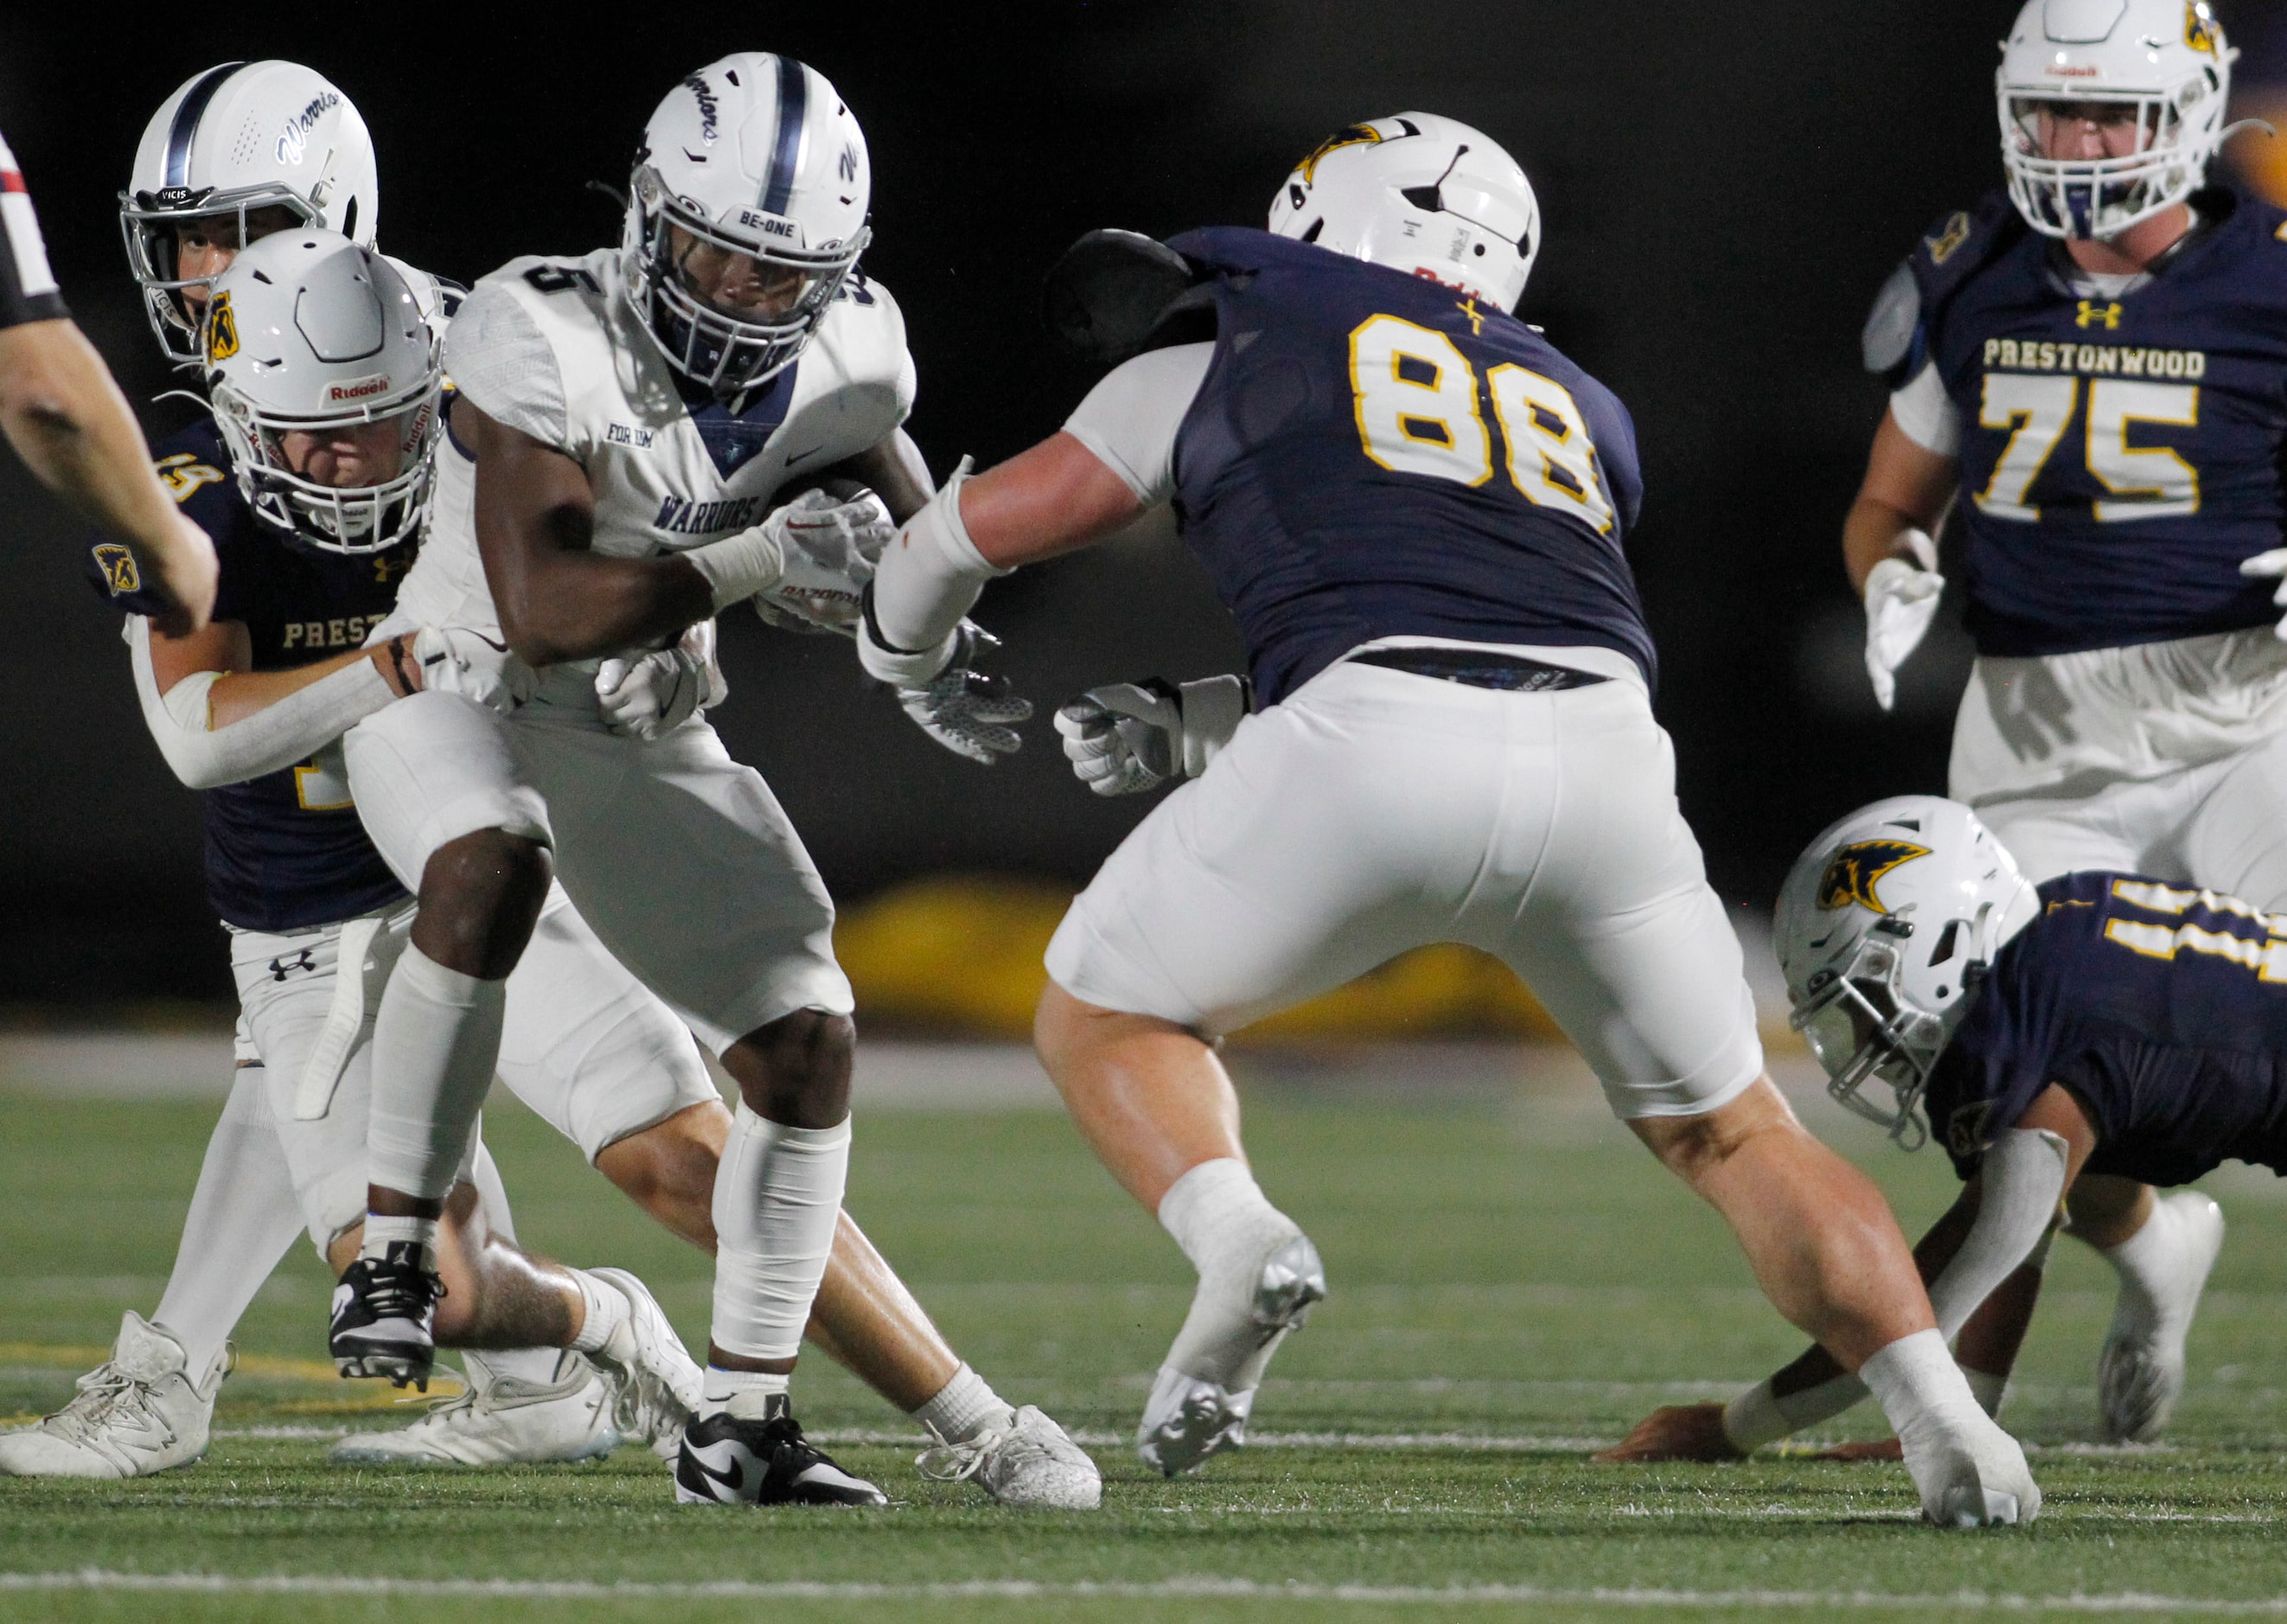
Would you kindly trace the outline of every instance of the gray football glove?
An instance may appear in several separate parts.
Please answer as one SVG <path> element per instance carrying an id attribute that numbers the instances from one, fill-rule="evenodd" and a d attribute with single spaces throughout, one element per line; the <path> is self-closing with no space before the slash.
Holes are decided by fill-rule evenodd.
<path id="1" fill-rule="evenodd" d="M 728 691 L 716 660 L 716 625 L 710 619 L 695 623 L 677 644 L 634 661 L 615 657 L 603 661 L 594 679 L 601 714 L 612 732 L 649 741 L 674 730 L 697 713 L 725 698 Z"/>
<path id="2" fill-rule="evenodd" d="M 532 697 L 538 685 L 534 672 L 510 652 L 503 641 L 467 628 L 422 627 L 412 640 L 411 650 L 421 669 L 421 685 L 425 691 L 457 693 L 504 716 Z"/>
<path id="3" fill-rule="evenodd" d="M 1014 725 L 1032 717 L 1032 702 L 1014 693 L 1006 677 L 988 677 L 973 669 L 980 656 L 1001 646 L 999 639 L 966 620 L 956 633 L 960 645 L 952 660 L 937 677 L 921 686 L 895 688 L 900 704 L 916 725 L 945 748 L 979 764 L 991 765 L 1001 756 L 1017 752 L 1023 742 Z"/>
<path id="4" fill-rule="evenodd" d="M 898 531 L 881 497 L 867 489 L 842 501 L 824 489 L 813 489 L 773 513 L 768 520 L 784 543 L 785 565 L 779 582 L 749 600 L 766 624 L 787 630 L 852 632 L 859 618 L 863 590 L 873 577 L 882 551 Z"/>
<path id="5" fill-rule="evenodd" d="M 1151 790 L 1175 776 L 1197 777 L 1230 739 L 1247 711 L 1250 694 L 1245 677 L 1224 675 L 1176 686 L 1159 678 L 1096 687 L 1058 710 L 1055 722 L 1075 775 L 1096 795 L 1110 796 Z"/>

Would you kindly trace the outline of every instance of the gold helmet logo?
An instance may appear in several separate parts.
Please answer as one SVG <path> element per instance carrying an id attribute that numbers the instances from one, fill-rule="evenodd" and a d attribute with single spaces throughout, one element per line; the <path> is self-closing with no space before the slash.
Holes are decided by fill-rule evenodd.
<path id="1" fill-rule="evenodd" d="M 2187 0 L 2184 40 L 2189 49 L 2212 56 L 2217 54 L 2221 40 L 2220 27 L 2206 0 Z"/>
<path id="2" fill-rule="evenodd" d="M 1344 147 L 1380 144 L 1385 138 L 1378 131 L 1366 124 L 1353 124 L 1335 132 L 1313 149 L 1296 167 L 1305 185 L 1314 182 L 1316 165 L 1331 154 Z"/>
<path id="3" fill-rule="evenodd" d="M 1835 854 L 1822 875 L 1816 899 L 1818 909 L 1832 910 L 1854 903 L 1879 915 L 1889 912 L 1879 897 L 1878 883 L 1886 875 L 1910 860 L 1930 854 L 1930 848 L 1902 840 L 1869 840 L 1848 844 Z"/>
<path id="4" fill-rule="evenodd" d="M 226 360 L 238 353 L 240 344 L 228 292 L 218 292 L 211 297 L 207 321 L 207 359 L 210 366 Z"/>

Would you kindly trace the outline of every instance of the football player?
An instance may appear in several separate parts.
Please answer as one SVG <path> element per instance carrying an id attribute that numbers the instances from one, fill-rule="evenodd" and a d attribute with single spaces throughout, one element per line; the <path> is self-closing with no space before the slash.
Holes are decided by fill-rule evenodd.
<path id="1" fill-rule="evenodd" d="M 217 566 L 210 539 L 175 510 L 149 469 L 142 432 L 98 353 L 72 322 L 51 271 L 28 191 L 4 139 L 0 139 L 0 429 L 38 479 L 117 540 L 119 563 L 167 626 L 184 634 L 203 628 L 213 602 Z"/>
<path id="2" fill-rule="evenodd" d="M 1220 1036 L 1428 941 L 1466 941 L 1497 955 L 1530 983 L 1597 1071 L 1617 1115 L 1731 1224 L 1772 1300 L 1859 1370 L 1900 1424 L 1925 1514 L 1944 1525 L 2030 1522 L 2040 1500 L 2018 1446 L 1980 1410 L 1937 1334 L 1897 1226 L 1871 1183 L 1802 1130 L 1766 1075 L 1735 939 L 1674 797 L 1671 747 L 1650 709 L 1655 658 L 1621 544 L 1642 496 L 1631 421 L 1617 398 L 1512 314 L 1541 241 L 1537 203 L 1523 170 L 1479 131 L 1415 112 L 1348 127 L 1310 154 L 1278 188 L 1266 232 L 1220 227 L 1181 235 L 1178 310 L 1212 313 L 1214 338 L 1146 349 L 1109 373 L 1057 434 L 981 476 L 953 478 L 884 554 L 867 598 L 859 653 L 869 673 L 908 689 L 935 679 L 963 650 L 961 620 L 989 577 L 1096 539 L 1167 501 L 1247 642 L 1254 711 L 1242 717 L 1239 683 L 1111 693 L 1059 716 L 1082 776 L 1112 791 L 1195 774 L 1138 826 L 1075 902 L 1052 940 L 1035 1031 L 1041 1055 L 1085 1137 L 1198 1268 L 1196 1299 L 1160 1369 L 1137 1435 L 1144 1459 L 1173 1476 L 1239 1442 L 1269 1358 L 1327 1288 L 1315 1248 L 1257 1185 L 1241 1146 L 1236 1099 L 1213 1046 Z"/>
<path id="3" fill-rule="evenodd" d="M 545 907 L 520 997 L 510 1001 L 502 1075 L 629 1194 L 677 1234 L 712 1248 L 711 1188 L 732 1120 L 699 1073 L 687 1032 L 605 954 L 558 891 Z M 112 1361 L 83 1383 L 106 1399 L 74 1452 L 0 1450 L 0 1468 L 150 1471 L 196 1456 L 213 1396 L 179 1371 L 204 1370 L 303 1221 L 267 1106 L 260 1055 L 243 1047 L 237 1085 L 211 1139 L 156 1325 L 130 1319 L 137 1357 Z M 225 139 L 247 123 L 272 127 L 317 107 L 319 170 L 366 178 L 327 194 L 345 225 L 376 218 L 370 148 L 353 107 L 309 69 L 275 62 L 211 70 L 191 79 L 153 119 L 123 210 L 156 329 L 168 344 L 172 316 L 194 323 L 241 241 L 319 214 L 284 158 Z M 938 1438 L 921 1463 L 925 1474 L 968 1478 L 1004 1503 L 1087 1509 L 1101 1500 L 1095 1465 L 1033 1407 L 1010 1408 L 957 1356 L 853 1222 L 843 1215 L 808 1335 Z M 543 1349 L 470 1359 L 471 1391 L 411 1428 L 351 1438 L 336 1457 L 441 1460 L 470 1464 L 562 1458 L 608 1446 L 597 1374 Z M 300 806 L 305 769 L 345 797 L 331 734 L 312 740 L 313 757 L 283 782 L 216 790 L 218 798 L 244 795 L 273 816 L 285 847 L 314 828 L 371 877 L 383 873 L 344 801 L 313 809 Z M 250 519 L 218 429 L 206 423 L 163 448 L 161 466 L 176 495 L 232 531 L 280 537 Z M 662 707 L 694 708 L 709 663 L 677 648 L 606 673 L 601 704 L 615 725 L 655 732 Z M 345 568 L 363 586 L 358 629 L 379 621 L 402 576 L 409 543 Z M 302 656 L 353 667 L 360 630 L 328 621 L 314 637 L 296 638 Z M 213 782 L 215 741 L 168 730 L 189 780 Z M 273 519 L 290 526 L 297 517 L 280 473 L 247 463 L 249 479 L 264 480 Z M 507 1227 L 506 1200 L 479 1144 L 475 1164 L 492 1225 Z M 321 997 L 331 973 L 297 952 L 281 960 L 309 970 L 304 993 Z M 435 298 L 431 279 L 391 260 L 428 308 Z M 247 553 L 258 576 L 282 566 L 267 546 Z M 146 717 L 162 725 L 156 683 L 142 673 Z M 787 613 L 821 610 L 817 597 L 780 597 Z M 181 186 L 172 196 L 155 189 L 171 167 Z M 204 216 L 199 207 L 219 197 L 232 211 Z M 221 908 L 265 907 L 240 893 Z M 165 1401 L 162 1426 L 139 1423 Z M 182 107 L 204 107 L 186 127 Z"/>
<path id="4" fill-rule="evenodd" d="M 2032 885 L 1969 808 L 1934 797 L 1906 796 L 1861 809 L 1824 833 L 1802 855 L 1783 890 L 1776 931 L 1795 1015 L 1838 1091 L 1873 1116 L 1939 1137 L 1966 1187 L 1918 1248 L 1942 1333 L 1960 1333 L 1962 1357 L 1996 1405 L 2032 1313 L 2058 1208 L 2083 1177 L 2110 1176 L 2164 1186 L 2186 1184 L 2232 1159 L 2287 1171 L 2278 1054 L 2287 1037 L 2287 921 L 2228 895 L 2114 872 L 2085 869 Z M 1662 1407 L 1604 1460 L 1729 1460 L 1847 1410 L 1864 1389 L 1816 1348 L 1729 1404 Z M 1861 1459 L 1886 1452 L 1863 1444 L 1835 1453 Z"/>
<path id="5" fill-rule="evenodd" d="M 378 1010 L 366 1241 L 334 1317 L 336 1346 L 388 1344 L 399 1376 L 426 1370 L 435 1226 L 500 1047 L 500 1010 L 554 873 L 614 953 L 718 1052 L 742 1096 L 713 1192 L 717 1271 L 705 1402 L 683 1440 L 677 1493 L 685 1501 L 880 1503 L 881 1494 L 807 1444 L 788 1405 L 788 1378 L 835 1231 L 850 1144 L 851 990 L 831 953 L 832 906 L 797 837 L 758 774 L 732 762 L 701 717 L 636 738 L 612 729 L 597 691 L 608 660 L 644 658 L 727 606 L 807 583 L 855 608 L 847 573 L 819 581 L 781 491 L 834 472 L 857 479 L 902 516 L 927 496 L 918 456 L 900 433 L 914 381 L 896 304 L 859 273 L 870 184 L 864 136 L 830 83 L 793 59 L 745 51 L 688 75 L 653 115 L 636 163 L 622 244 L 572 260 L 517 259 L 479 282 L 455 321 L 446 360 L 457 386 L 433 532 L 400 597 L 400 620 L 500 638 L 540 676 L 531 698 L 507 717 L 455 694 L 424 693 L 381 710 L 346 736 L 350 780 L 367 830 L 421 907 Z M 956 672 L 905 696 L 918 720 L 954 747 L 984 757 L 1014 747 L 1022 703 L 977 693 Z M 1093 1470 L 1045 1416 L 1006 1422 L 1093 1484 Z M 829 503 L 803 523 L 855 536 L 870 520 Z"/>
<path id="6" fill-rule="evenodd" d="M 1949 793 L 1974 808 L 2037 881 L 2083 868 L 2172 875 L 2287 908 L 2287 782 L 2259 748 L 2287 721 L 2287 665 L 2270 579 L 2283 574 L 2281 446 L 2287 432 L 2287 214 L 2204 178 L 2224 141 L 2233 54 L 2204 0 L 2030 0 L 2004 45 L 1997 90 L 2006 190 L 1937 222 L 1884 289 L 1865 333 L 1866 360 L 1895 389 L 1844 535 L 1845 560 L 1868 608 L 1868 669 L 1887 708 L 1896 667 L 1924 634 L 1943 585 L 1931 538 L 1951 510 L 1960 514 L 1975 664 L 1954 728 Z M 2222 1240 L 2215 1205 L 2188 1195 L 2156 1204 L 2149 1188 L 2102 1172 L 2076 1182 L 2071 1232 L 2100 1248 L 2118 1273 L 2120 1299 L 2098 1364 L 2106 1429 L 2128 1440 L 2158 1437 L 2183 1382 L 2182 1335 Z"/>

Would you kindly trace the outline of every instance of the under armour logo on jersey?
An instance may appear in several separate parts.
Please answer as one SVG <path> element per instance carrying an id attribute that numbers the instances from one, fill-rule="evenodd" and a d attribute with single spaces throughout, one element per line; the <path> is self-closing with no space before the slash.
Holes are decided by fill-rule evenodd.
<path id="1" fill-rule="evenodd" d="M 1955 1156 L 1965 1158 L 1977 1153 L 1987 1146 L 1986 1129 L 1992 1107 L 1990 1100 L 1981 1100 L 1959 1106 L 1949 1116 L 1946 1128 L 1947 1146 Z"/>
<path id="2" fill-rule="evenodd" d="M 1877 886 L 1881 878 L 1901 865 L 1930 853 L 1928 847 L 1901 840 L 1871 840 L 1849 844 L 1836 853 L 1823 874 L 1816 894 L 1816 905 L 1822 911 L 1839 908 L 1854 903 L 1879 915 L 1890 912 L 1879 899 Z"/>
<path id="3" fill-rule="evenodd" d="M 294 958 L 289 960 L 282 956 L 271 960 L 268 968 L 274 980 L 282 983 L 290 974 L 299 972 L 314 973 L 317 967 L 312 956 L 312 950 L 305 947 Z"/>
<path id="4" fill-rule="evenodd" d="M 2123 313 L 2123 305 L 2117 302 L 2100 306 L 2091 300 L 2084 299 L 2078 302 L 2078 313 L 2076 319 L 2077 327 L 2085 329 L 2101 322 L 2108 330 L 2117 330 Z"/>

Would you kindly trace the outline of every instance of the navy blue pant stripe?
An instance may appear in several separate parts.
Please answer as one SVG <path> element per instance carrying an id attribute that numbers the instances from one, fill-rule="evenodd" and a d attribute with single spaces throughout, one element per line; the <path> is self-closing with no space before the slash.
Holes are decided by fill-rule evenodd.
<path id="1" fill-rule="evenodd" d="M 777 58 L 779 101 L 777 131 L 772 163 L 761 206 L 764 213 L 785 214 L 796 177 L 806 112 L 807 86 L 804 65 L 782 54 Z"/>
<path id="2" fill-rule="evenodd" d="M 163 184 L 168 186 L 186 186 L 188 159 L 198 123 L 222 83 L 246 63 L 241 61 L 224 64 L 210 70 L 193 83 L 177 110 L 170 126 L 165 162 Z"/>

